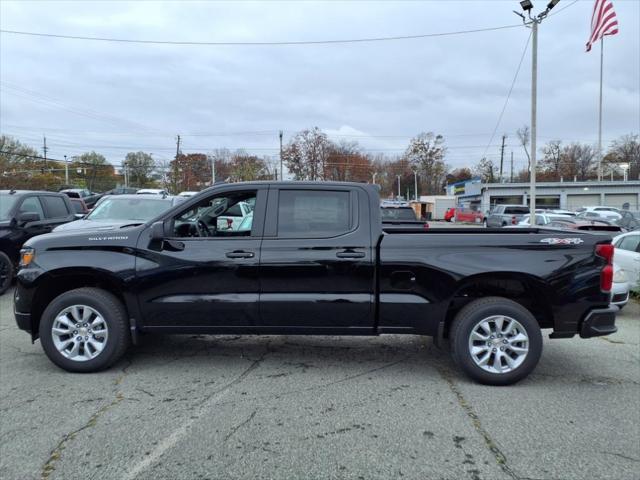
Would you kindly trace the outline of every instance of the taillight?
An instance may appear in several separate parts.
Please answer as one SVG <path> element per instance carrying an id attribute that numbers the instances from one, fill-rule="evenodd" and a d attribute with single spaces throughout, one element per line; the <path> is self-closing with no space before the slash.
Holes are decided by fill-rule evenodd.
<path id="1" fill-rule="evenodd" d="M 426 230 L 429 228 L 429 225 L 426 221 L 423 225 L 423 229 Z"/>
<path id="2" fill-rule="evenodd" d="M 231 229 L 233 224 L 233 220 L 231 218 L 227 218 L 227 229 Z"/>
<path id="3" fill-rule="evenodd" d="M 517 224 L 517 220 L 515 216 L 512 216 L 511 223 L 512 225 L 516 225 Z"/>
<path id="4" fill-rule="evenodd" d="M 602 258 L 606 261 L 606 264 L 601 271 L 600 278 L 600 287 L 603 292 L 609 292 L 612 287 L 614 270 L 613 267 L 614 245 L 610 244 L 600 244 L 596 246 L 595 251 L 596 255 Z"/>

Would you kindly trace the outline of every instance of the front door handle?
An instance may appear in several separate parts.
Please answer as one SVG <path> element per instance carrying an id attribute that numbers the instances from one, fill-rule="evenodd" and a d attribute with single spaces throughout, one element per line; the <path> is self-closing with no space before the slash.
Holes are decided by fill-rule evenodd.
<path id="1" fill-rule="evenodd" d="M 254 252 L 246 251 L 234 251 L 232 252 L 228 252 L 226 253 L 226 257 L 234 259 L 251 258 L 255 256 Z"/>
<path id="2" fill-rule="evenodd" d="M 366 253 L 362 252 L 358 252 L 350 250 L 346 250 L 346 251 L 337 252 L 335 257 L 342 258 L 364 258 Z"/>

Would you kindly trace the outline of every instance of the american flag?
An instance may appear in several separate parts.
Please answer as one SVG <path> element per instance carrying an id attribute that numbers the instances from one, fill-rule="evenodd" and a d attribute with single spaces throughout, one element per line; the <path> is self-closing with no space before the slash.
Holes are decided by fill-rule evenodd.
<path id="1" fill-rule="evenodd" d="M 618 22 L 611 0 L 595 0 L 591 24 L 591 34 L 586 46 L 586 52 L 590 51 L 593 44 L 602 38 L 607 35 L 614 35 L 618 33 Z"/>

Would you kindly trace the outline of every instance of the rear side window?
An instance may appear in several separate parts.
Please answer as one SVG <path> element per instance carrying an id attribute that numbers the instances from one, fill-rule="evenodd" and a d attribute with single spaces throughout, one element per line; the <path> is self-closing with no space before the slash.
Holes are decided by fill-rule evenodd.
<path id="1" fill-rule="evenodd" d="M 336 236 L 350 231 L 350 193 L 346 191 L 281 190 L 279 194 L 278 215 L 278 236 L 285 238 L 319 238 Z"/>
<path id="2" fill-rule="evenodd" d="M 32 197 L 28 197 L 24 199 L 19 209 L 19 213 L 35 213 L 39 214 L 40 218 L 44 220 L 45 216 L 39 198 L 34 196 Z"/>
<path id="3" fill-rule="evenodd" d="M 416 216 L 414 210 L 411 208 L 382 208 L 381 211 L 383 221 L 387 220 L 394 221 L 400 221 L 404 220 L 409 221 L 416 221 Z"/>
<path id="4" fill-rule="evenodd" d="M 67 206 L 63 198 L 55 196 L 42 196 L 41 199 L 47 212 L 47 218 L 61 218 L 69 216 L 69 211 L 67 210 Z"/>
<path id="5" fill-rule="evenodd" d="M 74 209 L 75 213 L 80 214 L 85 213 L 84 206 L 79 202 L 75 202 L 73 201 L 71 202 Z"/>
<path id="6" fill-rule="evenodd" d="M 526 207 L 509 207 L 505 209 L 505 213 L 508 214 L 522 215 L 527 214 L 529 213 L 529 209 Z"/>

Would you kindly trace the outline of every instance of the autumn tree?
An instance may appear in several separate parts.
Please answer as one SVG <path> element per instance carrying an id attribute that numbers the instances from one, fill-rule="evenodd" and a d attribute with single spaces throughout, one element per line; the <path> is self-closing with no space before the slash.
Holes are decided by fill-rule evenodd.
<path id="1" fill-rule="evenodd" d="M 244 150 L 239 150 L 231 155 L 230 165 L 231 171 L 231 176 L 233 181 L 248 181 L 263 180 L 268 178 L 268 174 L 265 162 L 257 156 L 247 154 Z"/>
<path id="2" fill-rule="evenodd" d="M 595 170 L 597 166 L 596 161 L 596 154 L 595 150 L 592 146 L 576 142 L 572 142 L 562 148 L 561 154 L 562 168 L 562 172 L 564 176 L 571 178 L 575 177 L 581 181 L 587 180 L 595 175 Z"/>
<path id="3" fill-rule="evenodd" d="M 189 154 L 180 154 L 170 163 L 169 182 L 174 192 L 199 190 L 211 183 L 211 167 L 206 154 L 198 153 L 191 153 Z"/>
<path id="4" fill-rule="evenodd" d="M 324 180 L 325 165 L 330 151 L 331 143 L 326 134 L 321 131 L 317 126 L 310 130 L 304 130 L 296 134 L 291 140 L 283 149 L 283 160 L 286 164 L 289 172 L 293 175 L 296 180 Z"/>
<path id="5" fill-rule="evenodd" d="M 130 184 L 139 187 L 144 187 L 153 183 L 153 175 L 156 168 L 156 163 L 150 154 L 140 151 L 136 152 L 128 152 L 123 163 L 123 168 L 127 169 Z"/>
<path id="6" fill-rule="evenodd" d="M 92 150 L 74 158 L 70 164 L 70 169 L 71 175 L 74 180 L 72 183 L 80 185 L 82 184 L 91 191 L 104 191 L 114 188 L 118 179 L 115 174 L 115 170 L 112 164 L 108 163 L 104 156 Z"/>
<path id="7" fill-rule="evenodd" d="M 427 194 L 436 194 L 441 193 L 446 179 L 447 167 L 444 162 L 444 157 L 446 152 L 446 148 L 444 144 L 444 137 L 441 135 L 435 135 L 431 132 L 425 132 L 420 134 L 412 139 L 404 154 L 404 159 L 408 162 L 409 166 L 415 168 L 421 178 L 422 193 Z"/>
<path id="8" fill-rule="evenodd" d="M 374 170 L 371 158 L 362 152 L 357 142 L 349 142 L 344 140 L 338 143 L 331 143 L 324 171 L 324 178 L 328 180 L 342 181 L 371 182 Z"/>
<path id="9" fill-rule="evenodd" d="M 454 183 L 471 179 L 473 176 L 472 172 L 468 167 L 459 168 L 455 169 L 449 173 L 446 177 L 448 185 Z"/>

